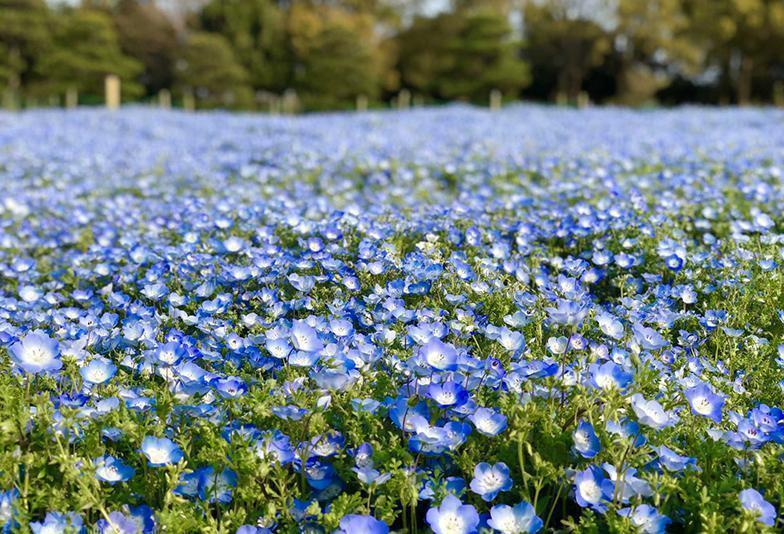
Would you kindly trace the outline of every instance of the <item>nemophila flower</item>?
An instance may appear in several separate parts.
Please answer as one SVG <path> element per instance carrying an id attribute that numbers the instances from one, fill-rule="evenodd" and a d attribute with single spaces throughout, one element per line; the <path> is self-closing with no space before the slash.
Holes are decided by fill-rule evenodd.
<path id="1" fill-rule="evenodd" d="M 609 361 L 602 364 L 596 363 L 591 364 L 590 370 L 593 386 L 604 390 L 617 389 L 623 392 L 631 383 L 633 379 L 632 373 L 626 371 L 619 365 L 613 361 Z"/>
<path id="2" fill-rule="evenodd" d="M 291 343 L 296 350 L 306 352 L 316 352 L 322 350 L 323 344 L 316 330 L 310 326 L 304 321 L 294 321 L 290 333 Z"/>
<path id="3" fill-rule="evenodd" d="M 199 473 L 198 484 L 198 495 L 201 500 L 211 503 L 218 502 L 224 504 L 231 502 L 233 489 L 237 487 L 237 476 L 235 472 L 230 469 L 224 469 L 217 473 L 212 466 L 208 466 L 197 471 Z"/>
<path id="4" fill-rule="evenodd" d="M 433 480 L 426 480 L 422 488 L 419 493 L 419 498 L 425 500 L 432 500 L 436 498 L 436 490 L 450 494 L 459 497 L 463 494 L 466 486 L 465 480 L 460 477 L 447 477 L 439 482 L 438 484 Z"/>
<path id="5" fill-rule="evenodd" d="M 109 455 L 104 455 L 94 460 L 96 478 L 100 481 L 112 484 L 129 480 L 134 476 L 135 471 L 132 467 L 127 465 L 119 459 Z"/>
<path id="6" fill-rule="evenodd" d="M 437 371 L 453 371 L 457 369 L 457 352 L 454 346 L 450 344 L 441 342 L 438 338 L 431 338 L 428 342 L 419 349 L 419 354 L 427 364 Z"/>
<path id="7" fill-rule="evenodd" d="M 597 455 L 601 448 L 600 440 L 596 434 L 592 425 L 588 422 L 584 420 L 580 420 L 576 429 L 572 435 L 575 449 L 583 458 L 592 458 Z"/>
<path id="8" fill-rule="evenodd" d="M 484 500 L 488 502 L 492 501 L 500 492 L 509 491 L 512 486 L 512 480 L 509 474 L 509 468 L 502 461 L 493 465 L 483 462 L 476 465 L 474 471 L 474 477 L 470 484 L 470 489 Z"/>
<path id="9" fill-rule="evenodd" d="M 665 445 L 652 448 L 658 455 L 656 463 L 667 471 L 674 472 L 678 472 L 690 467 L 692 468 L 696 468 L 696 459 L 691 457 L 680 455 Z"/>
<path id="10" fill-rule="evenodd" d="M 739 498 L 742 508 L 755 516 L 758 521 L 768 526 L 774 526 L 776 520 L 777 514 L 775 507 L 767 501 L 764 498 L 756 489 L 749 488 L 739 492 Z"/>
<path id="11" fill-rule="evenodd" d="M 83 521 L 79 514 L 72 512 L 66 514 L 58 512 L 48 512 L 43 521 L 35 522 L 31 522 L 29 526 L 32 534 L 51 534 L 70 533 L 79 534 L 86 532 L 84 528 Z"/>
<path id="12" fill-rule="evenodd" d="M 602 467 L 616 487 L 615 493 L 620 497 L 622 503 L 626 503 L 636 497 L 649 497 L 653 495 L 652 488 L 648 482 L 637 477 L 637 468 L 628 467 L 622 471 L 620 480 L 616 467 L 608 463 L 604 463 Z"/>
<path id="13" fill-rule="evenodd" d="M 157 438 L 148 436 L 143 439 L 141 447 L 141 451 L 147 458 L 151 467 L 159 467 L 176 463 L 182 460 L 184 455 L 179 447 L 171 440 L 167 438 Z"/>
<path id="14" fill-rule="evenodd" d="M 8 348 L 10 354 L 16 366 L 26 373 L 33 374 L 46 374 L 58 371 L 63 366 L 60 358 L 59 345 L 57 341 L 50 338 L 41 331 L 34 331 L 29 333 Z"/>
<path id="15" fill-rule="evenodd" d="M 612 481 L 606 478 L 598 467 L 591 465 L 586 470 L 578 472 L 575 476 L 574 483 L 575 498 L 581 507 L 589 507 L 599 512 L 606 512 L 607 505 L 612 498 L 614 489 L 614 485 Z"/>
<path id="16" fill-rule="evenodd" d="M 596 316 L 596 320 L 600 328 L 605 335 L 617 340 L 622 339 L 624 335 L 624 327 L 622 322 L 615 317 L 605 313 L 601 313 Z"/>
<path id="17" fill-rule="evenodd" d="M 479 516 L 476 510 L 472 505 L 464 504 L 456 497 L 452 495 L 447 495 L 438 507 L 433 507 L 429 509 L 426 515 L 426 519 L 428 524 L 435 534 L 469 534 L 477 532 L 479 524 Z"/>
<path id="18" fill-rule="evenodd" d="M 15 489 L 8 490 L 0 492 L 0 527 L 3 527 L 3 532 L 10 531 L 16 525 L 14 518 L 17 512 L 17 501 L 20 493 Z"/>
<path id="19" fill-rule="evenodd" d="M 496 436 L 502 432 L 507 428 L 507 417 L 489 408 L 479 407 L 469 418 L 479 433 L 491 437 Z"/>
<path id="20" fill-rule="evenodd" d="M 101 357 L 96 357 L 80 369 L 80 374 L 85 382 L 89 384 L 96 385 L 104 384 L 113 378 L 117 370 L 116 365 L 108 359 Z"/>
<path id="21" fill-rule="evenodd" d="M 140 531 L 138 523 L 130 515 L 126 515 L 119 511 L 115 511 L 108 514 L 108 518 L 99 519 L 96 525 L 97 531 L 101 534 L 138 534 Z"/>
<path id="22" fill-rule="evenodd" d="M 664 410 L 657 401 L 653 400 L 648 401 L 640 394 L 635 394 L 630 397 L 632 407 L 640 423 L 658 430 L 672 425 L 676 423 L 675 416 Z"/>
<path id="23" fill-rule="evenodd" d="M 664 534 L 671 521 L 668 517 L 660 513 L 652 506 L 646 504 L 643 504 L 632 507 L 618 510 L 619 515 L 629 518 L 633 526 L 637 528 L 640 533 L 645 534 Z"/>
<path id="24" fill-rule="evenodd" d="M 452 381 L 447 381 L 442 383 L 432 383 L 428 388 L 428 397 L 437 403 L 442 408 L 459 406 L 465 403 L 469 397 L 468 391 L 463 386 L 456 382 Z"/>
<path id="25" fill-rule="evenodd" d="M 370 516 L 350 514 L 345 516 L 340 520 L 338 533 L 343 534 L 387 534 L 390 528 L 383 522 Z"/>
<path id="26" fill-rule="evenodd" d="M 661 335 L 661 334 L 652 328 L 644 326 L 640 324 L 634 324 L 632 327 L 635 339 L 644 350 L 656 351 L 670 345 Z"/>
<path id="27" fill-rule="evenodd" d="M 692 413 L 708 418 L 719 424 L 722 419 L 722 411 L 725 401 L 724 397 L 715 394 L 707 384 L 700 382 L 697 386 L 687 389 L 684 393 L 691 407 Z"/>
<path id="28" fill-rule="evenodd" d="M 532 505 L 526 502 L 521 502 L 513 507 L 508 505 L 494 505 L 490 511 L 490 518 L 487 522 L 488 526 L 503 534 L 520 534 L 535 533 L 542 529 L 543 523 L 542 519 L 538 517 Z"/>

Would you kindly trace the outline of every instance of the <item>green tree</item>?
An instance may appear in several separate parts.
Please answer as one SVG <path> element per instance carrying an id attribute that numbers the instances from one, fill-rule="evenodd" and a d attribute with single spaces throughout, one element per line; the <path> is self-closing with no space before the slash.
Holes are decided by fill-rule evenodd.
<path id="1" fill-rule="evenodd" d="M 229 42 L 222 35 L 203 32 L 194 32 L 189 35 L 177 62 L 176 77 L 177 86 L 184 91 L 193 92 L 199 105 L 203 107 L 248 107 L 252 102 L 252 92 L 247 82 L 248 78 L 247 72 L 237 60 Z"/>
<path id="2" fill-rule="evenodd" d="M 565 99 L 575 101 L 582 89 L 584 79 L 590 70 L 601 63 L 610 50 L 611 42 L 609 31 L 600 25 L 601 19 L 612 17 L 611 11 L 604 12 L 595 5 L 589 6 L 581 0 L 553 0 L 546 2 L 526 1 L 523 11 L 526 45 L 526 57 L 531 61 L 534 77 L 540 83 L 551 84 L 547 92 L 559 100 Z"/>
<path id="3" fill-rule="evenodd" d="M 113 74 L 119 76 L 123 83 L 122 88 L 123 96 L 132 99 L 142 94 L 143 88 L 134 81 L 143 68 L 140 63 L 122 53 L 114 26 L 109 15 L 105 12 L 81 8 L 83 9 L 66 9 L 58 13 L 53 22 L 52 45 L 43 53 L 37 66 L 38 73 L 42 79 L 39 90 L 61 93 L 73 88 L 83 94 L 100 97 L 104 94 L 104 80 L 106 75 Z"/>
<path id="4" fill-rule="evenodd" d="M 382 83 L 383 57 L 375 36 L 372 16 L 325 6 L 311 6 L 296 3 L 289 11 L 287 24 L 294 64 L 293 84 L 307 109 L 321 109 L 347 107 L 353 105 L 357 96 L 363 95 L 371 99 L 375 98 Z"/>
<path id="5" fill-rule="evenodd" d="M 137 80 L 145 87 L 147 95 L 156 95 L 161 89 L 171 87 L 173 80 L 173 70 L 178 46 L 177 33 L 171 21 L 154 3 L 137 0 L 120 0 L 112 12 L 120 46 L 124 53 L 140 62 L 144 69 Z"/>
<path id="6" fill-rule="evenodd" d="M 485 102 L 491 90 L 496 88 L 514 95 L 529 82 L 528 65 L 518 57 L 519 44 L 510 39 L 511 29 L 506 17 L 499 13 L 491 11 L 466 11 L 460 10 L 431 17 L 419 17 L 398 38 L 400 49 L 399 66 L 403 85 L 417 92 L 439 100 L 447 100 L 457 98 Z"/>
<path id="7" fill-rule="evenodd" d="M 15 93 L 34 75 L 34 66 L 43 50 L 47 47 L 49 40 L 49 34 L 48 27 L 50 20 L 48 8 L 44 0 L 0 0 L 0 83 L 6 90 Z"/>
<path id="8" fill-rule="evenodd" d="M 780 0 L 684 0 L 691 18 L 691 32 L 705 50 L 703 69 L 718 69 L 720 73 L 719 82 L 720 99 L 727 103 L 734 97 L 735 102 L 742 105 L 747 103 L 752 99 L 754 78 L 761 78 L 767 88 L 773 85 L 772 70 L 782 67 L 781 51 L 784 47 L 784 3 Z"/>
<path id="9" fill-rule="evenodd" d="M 225 37 L 231 45 L 237 58 L 248 73 L 249 81 L 254 88 L 276 92 L 282 92 L 290 86 L 292 74 L 292 58 L 286 28 L 286 13 L 270 0 L 211 0 L 204 6 L 199 15 L 199 25 L 204 31 L 218 33 Z"/>

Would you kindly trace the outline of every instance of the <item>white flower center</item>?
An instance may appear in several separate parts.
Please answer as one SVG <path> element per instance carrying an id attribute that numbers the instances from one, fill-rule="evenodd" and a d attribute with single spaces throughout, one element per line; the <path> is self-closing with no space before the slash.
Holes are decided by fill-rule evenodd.
<path id="1" fill-rule="evenodd" d="M 29 362 L 37 365 L 41 365 L 49 361 L 50 355 L 48 351 L 41 347 L 30 347 L 26 352 L 26 357 Z"/>
<path id="2" fill-rule="evenodd" d="M 696 397 L 693 401 L 693 406 L 695 411 L 702 415 L 706 415 L 710 414 L 711 410 L 711 404 L 707 398 L 703 397 Z"/>
<path id="3" fill-rule="evenodd" d="M 439 522 L 441 527 L 441 531 L 445 533 L 452 533 L 459 534 L 465 532 L 465 522 L 460 516 L 453 512 L 446 512 L 448 513 L 441 514 Z"/>
<path id="4" fill-rule="evenodd" d="M 595 503 L 599 502 L 602 494 L 601 489 L 594 480 L 589 480 L 581 482 L 580 487 L 580 492 L 585 500 L 590 503 Z"/>

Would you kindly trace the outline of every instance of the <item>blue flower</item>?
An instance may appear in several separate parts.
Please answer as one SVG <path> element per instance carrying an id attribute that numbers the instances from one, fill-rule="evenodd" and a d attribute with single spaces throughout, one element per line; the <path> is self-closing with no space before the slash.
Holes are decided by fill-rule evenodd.
<path id="1" fill-rule="evenodd" d="M 86 532 L 80 515 L 72 512 L 65 514 L 58 512 L 48 512 L 43 521 L 30 523 L 30 529 L 33 534 L 61 534 L 59 533 L 80 534 Z"/>
<path id="2" fill-rule="evenodd" d="M 15 489 L 0 492 L 0 527 L 2 527 L 2 533 L 9 532 L 16 526 L 15 518 L 17 511 L 16 506 L 16 502 L 19 496 L 19 492 Z"/>
<path id="3" fill-rule="evenodd" d="M 291 342 L 295 349 L 305 352 L 315 352 L 319 351 L 323 348 L 323 344 L 320 339 L 315 329 L 308 325 L 305 321 L 298 320 L 293 323 L 290 333 Z"/>
<path id="4" fill-rule="evenodd" d="M 426 515 L 426 521 L 435 534 L 471 534 L 477 532 L 479 524 L 479 516 L 476 510 L 472 505 L 464 504 L 456 497 L 452 495 L 447 495 L 438 507 L 433 507 L 429 509 Z"/>
<path id="5" fill-rule="evenodd" d="M 184 456 L 180 448 L 171 440 L 167 438 L 156 438 L 151 436 L 147 436 L 142 440 L 141 451 L 149 461 L 149 465 L 153 467 L 159 467 L 178 463 Z"/>
<path id="6" fill-rule="evenodd" d="M 712 392 L 709 386 L 704 383 L 700 383 L 694 387 L 690 388 L 685 391 L 685 395 L 691 407 L 692 413 L 711 419 L 716 423 L 720 423 L 722 419 L 722 410 L 725 402 L 725 398 Z"/>
<path id="7" fill-rule="evenodd" d="M 600 441 L 591 424 L 585 420 L 581 420 L 572 435 L 575 449 L 583 458 L 592 458 L 598 454 L 601 449 Z"/>
<path id="8" fill-rule="evenodd" d="M 676 420 L 671 414 L 664 410 L 662 406 L 655 400 L 646 401 L 641 394 L 635 394 L 630 397 L 632 407 L 640 423 L 658 430 L 674 425 Z"/>
<path id="9" fill-rule="evenodd" d="M 484 500 L 490 502 L 501 492 L 510 490 L 512 486 L 512 480 L 509 475 L 509 469 L 505 463 L 501 462 L 492 465 L 482 462 L 475 466 L 474 473 L 474 477 L 470 484 L 470 489 Z"/>
<path id="10" fill-rule="evenodd" d="M 428 397 L 434 400 L 441 408 L 450 407 L 462 406 L 468 399 L 469 395 L 465 388 L 456 382 L 452 381 L 448 381 L 441 383 L 433 383 L 428 386 Z"/>
<path id="11" fill-rule="evenodd" d="M 600 512 L 605 512 L 608 504 L 612 497 L 614 489 L 614 485 L 612 481 L 606 478 L 598 467 L 591 465 L 585 470 L 577 473 L 574 480 L 575 497 L 578 504 L 582 507 L 589 507 Z"/>
<path id="12" fill-rule="evenodd" d="M 198 489 L 198 495 L 201 500 L 211 503 L 218 502 L 225 504 L 231 502 L 233 489 L 237 487 L 237 476 L 235 472 L 230 469 L 224 469 L 217 474 L 212 466 L 208 466 L 199 470 Z"/>
<path id="13" fill-rule="evenodd" d="M 132 467 L 125 464 L 121 460 L 109 455 L 104 455 L 94 460 L 96 478 L 100 481 L 112 484 L 129 480 L 134 476 L 135 471 Z"/>
<path id="14" fill-rule="evenodd" d="M 632 524 L 643 534 L 664 534 L 671 521 L 668 517 L 660 513 L 652 506 L 646 504 L 642 504 L 629 508 L 624 508 L 617 511 L 619 515 L 629 518 Z"/>
<path id="15" fill-rule="evenodd" d="M 749 488 L 744 490 L 739 493 L 739 499 L 744 510 L 748 511 L 755 515 L 758 521 L 768 526 L 774 526 L 776 520 L 777 514 L 775 507 L 767 501 L 764 498 L 757 490 Z"/>
<path id="16" fill-rule="evenodd" d="M 504 534 L 519 534 L 536 533 L 543 527 L 543 521 L 536 514 L 532 505 L 526 502 L 521 502 L 513 507 L 506 505 L 496 505 L 490 511 L 490 518 L 487 523 L 492 528 Z"/>
<path id="17" fill-rule="evenodd" d="M 502 414 L 488 408 L 479 407 L 469 418 L 472 422 L 479 433 L 491 437 L 496 436 L 502 432 L 507 428 L 507 418 Z"/>
<path id="18" fill-rule="evenodd" d="M 61 369 L 62 365 L 58 342 L 50 338 L 41 331 L 35 331 L 29 333 L 23 338 L 10 346 L 8 349 L 15 364 L 26 373 L 33 374 L 51 374 Z"/>
<path id="19" fill-rule="evenodd" d="M 457 351 L 453 345 L 445 343 L 434 337 L 429 340 L 426 344 L 419 349 L 419 354 L 429 366 L 438 371 L 453 371 L 457 369 Z"/>
<path id="20" fill-rule="evenodd" d="M 117 368 L 110 360 L 102 357 L 96 357 L 83 367 L 80 369 L 80 373 L 85 382 L 94 385 L 98 385 L 106 383 L 115 375 Z"/>
<path id="21" fill-rule="evenodd" d="M 338 530 L 339 534 L 387 534 L 390 528 L 382 521 L 378 520 L 371 516 L 350 514 L 343 517 L 340 521 Z"/>

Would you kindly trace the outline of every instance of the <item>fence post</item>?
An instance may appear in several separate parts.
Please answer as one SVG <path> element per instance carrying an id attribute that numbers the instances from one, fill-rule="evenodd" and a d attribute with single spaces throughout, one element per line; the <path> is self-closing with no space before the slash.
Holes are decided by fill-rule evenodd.
<path id="1" fill-rule="evenodd" d="M 163 109 L 167 110 L 171 108 L 171 94 L 169 90 L 164 88 L 160 90 L 158 96 L 159 106 Z"/>
<path id="2" fill-rule="evenodd" d="M 409 109 L 411 102 L 411 92 L 407 89 L 403 89 L 399 92 L 397 100 L 398 108 L 402 110 L 403 109 Z"/>
<path id="3" fill-rule="evenodd" d="M 105 76 L 105 102 L 107 109 L 114 110 L 119 108 L 121 100 L 121 83 L 119 77 L 113 74 Z"/>
<path id="4" fill-rule="evenodd" d="M 358 95 L 356 98 L 356 110 L 359 112 L 363 112 L 367 111 L 368 103 L 368 101 L 367 96 L 363 95 Z"/>
<path id="5" fill-rule="evenodd" d="M 489 105 L 491 111 L 497 111 L 501 108 L 502 104 L 502 94 L 500 90 L 496 89 L 492 89 L 490 93 Z"/>
<path id="6" fill-rule="evenodd" d="M 65 104 L 66 108 L 71 109 L 78 107 L 78 90 L 74 87 L 69 87 L 66 92 L 65 99 Z"/>

